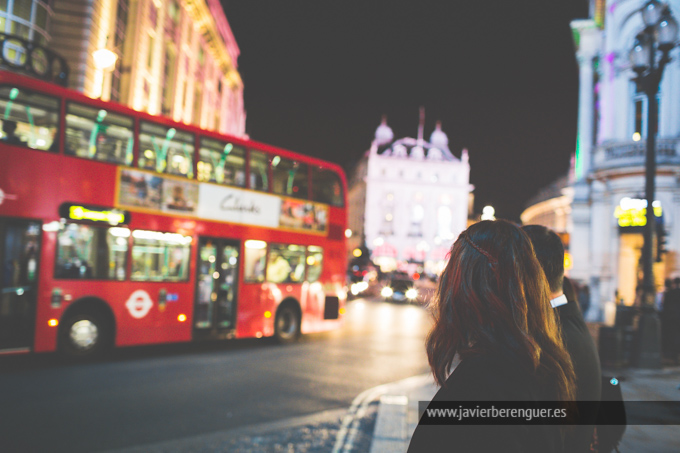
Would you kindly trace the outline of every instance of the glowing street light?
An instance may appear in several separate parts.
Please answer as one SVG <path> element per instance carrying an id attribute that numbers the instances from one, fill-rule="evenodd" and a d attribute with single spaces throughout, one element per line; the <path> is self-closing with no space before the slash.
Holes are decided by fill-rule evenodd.
<path id="1" fill-rule="evenodd" d="M 482 211 L 481 220 L 495 220 L 495 209 L 491 206 L 485 206 Z"/>
<path id="2" fill-rule="evenodd" d="M 97 50 L 93 52 L 94 63 L 96 68 L 102 70 L 109 70 L 113 68 L 117 60 L 118 56 L 115 52 L 105 48 Z"/>

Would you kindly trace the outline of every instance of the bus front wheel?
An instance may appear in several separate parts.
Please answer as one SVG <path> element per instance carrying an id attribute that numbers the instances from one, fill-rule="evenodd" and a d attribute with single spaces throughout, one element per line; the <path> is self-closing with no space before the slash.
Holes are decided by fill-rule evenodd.
<path id="1" fill-rule="evenodd" d="M 68 357 L 85 359 L 97 356 L 103 353 L 108 347 L 110 343 L 110 326 L 105 317 L 95 312 L 81 312 L 70 316 L 61 323 L 60 338 L 59 344 L 61 352 Z"/>
<path id="2" fill-rule="evenodd" d="M 275 338 L 281 343 L 288 343 L 296 341 L 300 335 L 300 326 L 301 318 L 300 313 L 296 306 L 292 304 L 285 304 L 278 308 L 275 320 Z"/>

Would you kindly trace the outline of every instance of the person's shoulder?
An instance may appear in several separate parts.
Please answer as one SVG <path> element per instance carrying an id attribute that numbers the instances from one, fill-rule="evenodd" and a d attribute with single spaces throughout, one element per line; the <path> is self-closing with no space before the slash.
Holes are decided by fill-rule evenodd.
<path id="1" fill-rule="evenodd" d="M 493 353 L 474 356 L 463 360 L 454 370 L 436 396 L 434 400 L 451 401 L 485 401 L 523 399 L 530 397 L 532 384 L 534 377 L 532 373 L 521 366 L 519 362 L 499 353 Z"/>

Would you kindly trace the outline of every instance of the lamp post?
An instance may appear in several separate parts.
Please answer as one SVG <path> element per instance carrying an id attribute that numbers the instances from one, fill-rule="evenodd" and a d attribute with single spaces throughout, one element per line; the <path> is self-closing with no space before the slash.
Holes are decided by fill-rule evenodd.
<path id="1" fill-rule="evenodd" d="M 647 201 L 646 222 L 644 229 L 644 243 L 642 252 L 643 270 L 643 288 L 642 310 L 638 327 L 638 340 L 634 363 L 637 367 L 648 368 L 656 368 L 661 366 L 661 357 L 659 331 L 659 322 L 654 303 L 656 294 L 652 266 L 653 260 L 652 245 L 656 219 L 654 215 L 653 205 L 655 193 L 656 157 L 656 137 L 658 126 L 658 106 L 657 95 L 665 66 L 670 60 L 670 51 L 675 47 L 678 33 L 678 24 L 672 16 L 668 5 L 655 0 L 648 0 L 640 11 L 645 27 L 636 37 L 633 47 L 630 52 L 630 61 L 636 74 L 635 80 L 639 92 L 643 92 L 647 98 L 647 117 L 645 197 Z"/>

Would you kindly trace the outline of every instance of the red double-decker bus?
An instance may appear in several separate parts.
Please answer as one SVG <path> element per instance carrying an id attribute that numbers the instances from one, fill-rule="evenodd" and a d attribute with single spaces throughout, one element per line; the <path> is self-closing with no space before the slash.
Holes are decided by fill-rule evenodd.
<path id="1" fill-rule="evenodd" d="M 0 353 L 58 351 L 77 356 L 95 355 L 109 347 L 187 341 L 201 339 L 275 336 L 284 342 L 294 340 L 299 334 L 339 328 L 346 298 L 345 279 L 346 178 L 337 165 L 256 142 L 215 133 L 91 98 L 74 91 L 12 73 L 0 72 L 0 261 L 2 265 L 0 309 Z"/>

